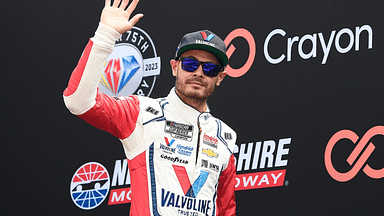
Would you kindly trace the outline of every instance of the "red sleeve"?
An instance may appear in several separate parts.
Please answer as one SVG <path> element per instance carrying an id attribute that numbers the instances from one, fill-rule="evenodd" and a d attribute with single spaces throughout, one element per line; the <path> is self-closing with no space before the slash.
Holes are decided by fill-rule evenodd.
<path id="1" fill-rule="evenodd" d="M 81 79 L 90 55 L 93 45 L 93 41 L 91 40 L 89 40 L 79 61 L 76 67 L 73 71 L 69 80 L 67 88 L 64 90 L 63 94 L 64 96 L 68 96 L 72 95 L 76 91 Z"/>
<path id="2" fill-rule="evenodd" d="M 100 75 L 104 63 L 110 53 L 111 52 L 95 45 L 90 39 L 79 61 L 77 66 L 73 72 L 69 81 L 68 86 L 63 93 L 65 103 L 70 111 L 92 125 L 100 129 L 108 132 L 121 139 L 125 139 L 134 131 L 138 117 L 140 108 L 139 99 L 135 96 L 123 97 L 116 99 L 99 92 L 98 87 L 100 80 Z"/>
<path id="3" fill-rule="evenodd" d="M 236 213 L 235 190 L 235 186 L 236 182 L 235 178 L 236 172 L 234 156 L 233 154 L 230 158 L 229 163 L 226 169 L 221 173 L 219 181 L 217 196 L 217 215 L 220 216 L 234 216 Z"/>
<path id="4" fill-rule="evenodd" d="M 117 137 L 121 139 L 125 139 L 134 131 L 138 117 L 140 108 L 139 107 L 139 99 L 135 96 L 115 98 L 108 96 L 103 93 L 98 93 L 96 99 L 96 104 L 89 110 L 85 113 L 78 116 L 90 124 L 100 129 L 108 132 Z"/>

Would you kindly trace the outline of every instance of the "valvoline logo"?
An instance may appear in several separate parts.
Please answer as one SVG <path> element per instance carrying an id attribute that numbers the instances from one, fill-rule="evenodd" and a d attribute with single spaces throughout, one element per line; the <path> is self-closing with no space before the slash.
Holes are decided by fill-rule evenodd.
<path id="1" fill-rule="evenodd" d="M 71 197 L 74 203 L 80 208 L 84 210 L 90 210 L 95 208 L 99 206 L 106 198 L 110 188 L 110 178 L 108 172 L 104 166 L 99 163 L 95 162 L 90 162 L 81 166 L 75 173 L 72 178 L 70 187 L 70 191 Z"/>
<path id="2" fill-rule="evenodd" d="M 188 175 L 186 170 L 184 166 L 173 165 L 174 170 L 181 186 L 185 195 L 189 197 L 196 198 L 197 195 L 200 191 L 203 186 L 206 182 L 209 175 L 209 173 L 205 171 L 201 171 L 200 174 L 193 184 L 190 183 Z"/>
<path id="3" fill-rule="evenodd" d="M 203 38 L 205 41 L 210 41 L 213 37 L 214 39 L 215 35 L 211 34 L 209 36 L 206 34 L 207 33 L 202 31 L 201 34 Z"/>

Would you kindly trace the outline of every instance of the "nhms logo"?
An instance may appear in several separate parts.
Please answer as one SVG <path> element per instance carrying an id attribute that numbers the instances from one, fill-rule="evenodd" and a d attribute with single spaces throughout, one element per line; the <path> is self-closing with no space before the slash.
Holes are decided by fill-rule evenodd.
<path id="1" fill-rule="evenodd" d="M 75 205 L 84 210 L 90 210 L 95 208 L 102 204 L 102 203 L 108 196 L 109 191 L 109 198 L 108 205 L 122 204 L 131 202 L 131 195 L 130 184 L 131 184 L 127 160 L 116 160 L 112 177 L 112 181 L 110 181 L 110 177 L 106 168 L 102 164 L 95 162 L 90 162 L 83 165 L 76 171 L 72 178 L 70 189 L 71 197 Z"/>
<path id="2" fill-rule="evenodd" d="M 288 146 L 291 142 L 291 138 L 286 138 L 284 139 L 280 139 L 277 143 L 273 140 L 262 141 L 254 143 L 242 144 L 240 146 L 240 151 L 238 146 L 235 147 L 234 153 L 238 155 L 237 160 L 236 190 L 245 190 L 263 188 L 284 186 L 286 167 L 288 163 L 287 156 L 289 154 L 289 150 Z M 248 172 L 244 174 L 241 174 L 242 171 L 255 170 L 261 170 L 266 168 L 273 170 L 268 171 L 258 172 Z"/>
<path id="3" fill-rule="evenodd" d="M 70 189 L 71 197 L 74 203 L 80 208 L 84 210 L 90 210 L 95 208 L 101 204 L 105 199 L 109 190 L 110 184 L 109 174 L 103 165 L 95 162 L 91 162 L 83 165 L 76 171 L 72 178 Z"/>
<path id="4" fill-rule="evenodd" d="M 156 77 L 160 75 L 160 68 L 161 64 L 160 57 L 158 57 L 156 51 L 153 41 L 145 31 L 137 27 L 133 27 L 130 31 L 124 33 L 116 43 L 114 50 L 110 55 L 105 64 L 101 78 L 99 87 L 101 92 L 111 96 L 127 96 L 133 94 L 145 96 L 149 96 L 155 84 Z"/>

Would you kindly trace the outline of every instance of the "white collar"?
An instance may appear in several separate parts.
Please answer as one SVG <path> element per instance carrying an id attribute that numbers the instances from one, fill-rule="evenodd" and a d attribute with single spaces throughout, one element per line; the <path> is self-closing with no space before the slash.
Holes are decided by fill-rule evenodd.
<path id="1" fill-rule="evenodd" d="M 170 105 L 173 113 L 174 112 L 175 112 L 182 116 L 189 116 L 198 117 L 201 113 L 200 111 L 182 101 L 180 97 L 178 96 L 176 92 L 175 87 L 173 87 L 166 98 L 170 103 Z M 206 104 L 207 110 L 203 113 L 209 113 L 210 111 L 208 104 Z"/>

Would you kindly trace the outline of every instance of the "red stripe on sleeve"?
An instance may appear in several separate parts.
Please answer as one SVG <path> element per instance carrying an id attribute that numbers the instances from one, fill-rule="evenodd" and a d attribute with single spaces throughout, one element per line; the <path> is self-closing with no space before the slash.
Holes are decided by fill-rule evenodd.
<path id="1" fill-rule="evenodd" d="M 131 135 L 135 128 L 138 117 L 140 110 L 140 103 L 139 99 L 135 96 L 131 96 L 127 97 L 117 100 L 114 98 L 106 95 L 102 93 L 98 93 L 96 99 L 96 104 L 89 110 L 85 113 L 78 116 L 90 124 L 100 129 L 108 132 L 120 139 L 124 139 Z"/>
<path id="2" fill-rule="evenodd" d="M 85 48 L 83 53 L 78 63 L 78 64 L 72 73 L 67 87 L 64 91 L 63 95 L 67 97 L 68 96 L 72 95 L 77 89 L 77 86 L 78 88 L 82 76 L 87 62 L 93 45 L 92 39 L 91 41 L 90 39 L 86 47 Z"/>
<path id="3" fill-rule="evenodd" d="M 128 160 L 128 164 L 130 172 L 131 180 L 131 194 L 132 200 L 130 210 L 130 215 L 151 215 L 150 210 L 149 199 L 149 195 L 148 184 L 149 182 L 147 174 L 146 157 L 145 151 L 131 160 Z"/>
<path id="4" fill-rule="evenodd" d="M 236 170 L 234 156 L 233 154 L 230 158 L 228 166 L 221 174 L 220 176 L 217 195 L 217 215 L 224 216 L 234 216 L 236 212 L 235 192 L 236 178 L 235 180 L 236 174 Z"/>

